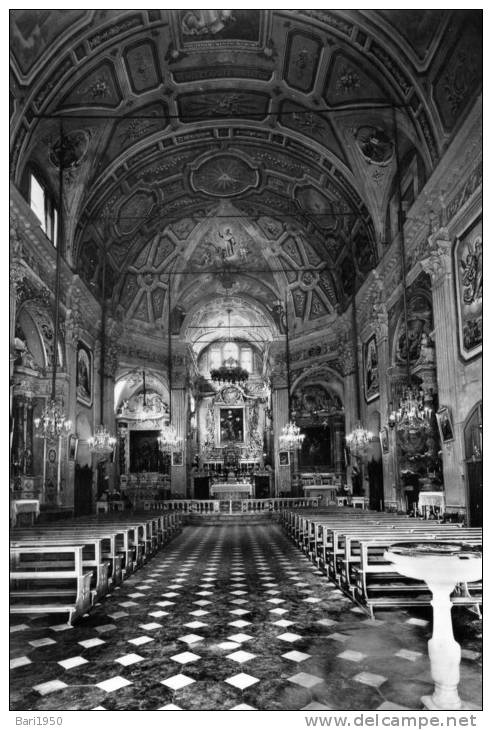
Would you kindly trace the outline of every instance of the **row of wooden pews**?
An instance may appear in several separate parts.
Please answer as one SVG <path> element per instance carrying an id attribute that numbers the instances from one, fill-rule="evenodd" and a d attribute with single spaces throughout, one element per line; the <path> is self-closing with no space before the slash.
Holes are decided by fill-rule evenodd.
<path id="1" fill-rule="evenodd" d="M 431 595 L 425 583 L 404 577 L 395 572 L 393 565 L 383 556 L 389 546 L 398 542 L 414 542 L 431 541 L 464 543 L 471 552 L 482 551 L 482 528 L 466 528 L 459 524 L 446 524 L 380 512 L 358 512 L 348 509 L 332 509 L 328 508 L 314 512 L 285 510 L 281 516 L 281 522 L 288 535 L 307 556 L 319 567 L 326 572 L 328 578 L 374 617 L 374 608 L 380 607 L 416 605 L 429 604 Z M 479 614 L 482 601 L 482 586 L 481 582 L 457 585 L 451 599 L 454 604 L 470 606 Z"/>
<path id="2" fill-rule="evenodd" d="M 87 517 L 50 525 L 37 525 L 31 528 L 13 529 L 10 534 L 10 612 L 22 614 L 47 613 L 68 613 L 68 620 L 70 624 L 90 609 L 92 605 L 146 562 L 162 547 L 181 530 L 181 517 L 176 513 L 115 513 Z"/>

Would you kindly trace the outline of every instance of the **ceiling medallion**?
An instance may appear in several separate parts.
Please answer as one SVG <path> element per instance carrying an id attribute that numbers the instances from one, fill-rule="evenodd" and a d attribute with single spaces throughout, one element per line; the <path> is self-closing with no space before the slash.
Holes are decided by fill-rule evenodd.
<path id="1" fill-rule="evenodd" d="M 250 189 L 258 186 L 259 178 L 258 172 L 241 158 L 230 154 L 218 154 L 202 163 L 199 167 L 191 170 L 190 183 L 194 190 L 218 197 L 229 197 L 241 194 Z"/>
<path id="2" fill-rule="evenodd" d="M 360 151 L 368 163 L 379 165 L 387 165 L 393 156 L 394 147 L 393 142 L 388 135 L 383 129 L 369 126 L 363 126 L 358 128 L 355 134 L 355 138 Z"/>
<path id="3" fill-rule="evenodd" d="M 59 167 L 61 163 L 64 170 L 71 168 L 77 167 L 85 156 L 89 146 L 90 137 L 86 131 L 80 130 L 70 132 L 58 139 L 53 143 L 49 152 L 49 157 L 51 162 L 55 167 Z"/>

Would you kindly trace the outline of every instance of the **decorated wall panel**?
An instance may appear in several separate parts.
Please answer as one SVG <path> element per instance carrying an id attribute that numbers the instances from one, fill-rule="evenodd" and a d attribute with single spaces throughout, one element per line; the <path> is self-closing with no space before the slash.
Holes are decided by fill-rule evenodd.
<path id="1" fill-rule="evenodd" d="M 460 354 L 466 361 L 482 352 L 483 324 L 483 306 L 482 302 L 483 288 L 482 220 L 476 223 L 465 233 L 457 239 L 454 248 L 454 266 Z"/>

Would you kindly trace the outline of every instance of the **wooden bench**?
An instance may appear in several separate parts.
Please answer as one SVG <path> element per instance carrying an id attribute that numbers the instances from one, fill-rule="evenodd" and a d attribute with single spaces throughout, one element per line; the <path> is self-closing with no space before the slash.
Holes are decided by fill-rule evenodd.
<path id="1" fill-rule="evenodd" d="M 406 578 L 395 572 L 393 564 L 383 559 L 384 552 L 395 540 L 390 541 L 386 538 L 368 538 L 360 539 L 360 564 L 354 567 L 354 600 L 368 608 L 371 616 L 374 616 L 374 607 L 381 607 L 428 604 L 431 596 L 425 583 Z M 472 606 L 479 615 L 482 601 L 482 583 L 460 583 L 450 597 L 454 605 Z M 481 550 L 482 542 L 482 528 L 461 528 L 449 534 L 438 533 L 435 539 L 447 542 L 462 542 L 470 545 L 473 550 Z M 430 533 L 425 539 L 421 534 L 402 538 L 406 542 L 414 541 L 419 542 L 430 537 Z M 396 542 L 400 541 L 399 535 Z"/>
<path id="2" fill-rule="evenodd" d="M 83 546 L 38 546 L 22 546 L 11 548 L 10 599 L 10 612 L 20 614 L 45 613 L 68 613 L 68 623 L 72 624 L 75 619 L 89 610 L 92 604 L 90 583 L 93 571 L 85 571 L 83 564 Z"/>
<path id="3" fill-rule="evenodd" d="M 110 572 L 110 561 L 104 558 L 103 541 L 100 537 L 88 536 L 80 537 L 74 534 L 64 537 L 62 533 L 53 532 L 34 536 L 28 534 L 22 535 L 16 535 L 16 539 L 11 541 L 11 556 L 12 564 L 16 564 L 13 555 L 16 550 L 24 548 L 43 547 L 53 548 L 57 547 L 61 552 L 66 546 L 82 547 L 82 564 L 84 571 L 91 570 L 91 582 L 90 586 L 93 602 L 107 594 L 113 582 Z M 30 561 L 40 569 L 48 568 L 50 561 L 43 565 L 39 559 L 34 558 Z M 58 559 L 57 564 L 60 569 L 69 566 L 70 559 L 65 558 L 65 565 Z M 27 567 L 29 561 L 25 556 L 24 561 Z"/>
<path id="4" fill-rule="evenodd" d="M 120 582 L 181 530 L 181 518 L 177 515 L 162 514 L 128 515 L 113 513 L 92 519 L 85 517 L 64 524 L 42 526 L 38 525 L 31 529 L 20 529 L 12 530 L 11 552 L 12 574 L 16 578 L 14 598 L 14 604 L 18 605 L 21 592 L 26 614 L 28 604 L 35 611 L 38 602 L 46 603 L 46 599 L 54 585 L 46 578 L 45 585 L 41 590 L 38 584 L 30 585 L 27 591 L 25 583 L 19 587 L 17 578 L 22 571 L 18 570 L 18 563 L 22 562 L 23 572 L 29 572 L 29 577 L 36 575 L 35 580 L 39 581 L 38 575 L 60 573 L 68 580 L 72 566 L 71 554 L 76 550 L 86 580 L 89 593 L 89 604 L 84 606 L 85 611 L 96 598 L 101 598 L 115 585 Z M 72 597 L 71 585 L 63 585 L 65 593 L 61 593 L 60 578 L 54 578 L 57 598 L 67 595 Z M 70 621 L 80 614 L 77 610 L 70 608 Z M 47 603 L 44 612 L 51 612 L 51 604 Z M 64 608 L 69 611 L 68 604 L 63 604 Z"/>

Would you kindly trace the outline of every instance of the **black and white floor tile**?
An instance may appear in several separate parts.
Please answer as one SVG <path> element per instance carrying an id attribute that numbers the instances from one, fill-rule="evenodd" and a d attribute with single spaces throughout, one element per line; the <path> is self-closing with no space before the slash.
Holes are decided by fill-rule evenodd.
<path id="1" fill-rule="evenodd" d="M 184 532 L 72 628 L 51 616 L 12 617 L 11 626 L 11 710 L 323 710 L 421 709 L 420 697 L 433 691 L 426 645 L 431 633 L 431 613 L 427 610 L 381 610 L 373 621 L 332 585 L 288 540 L 277 525 L 187 526 Z M 479 706 L 481 701 L 481 623 L 466 610 L 457 610 L 454 616 L 456 638 L 462 646 L 460 696 Z"/>

